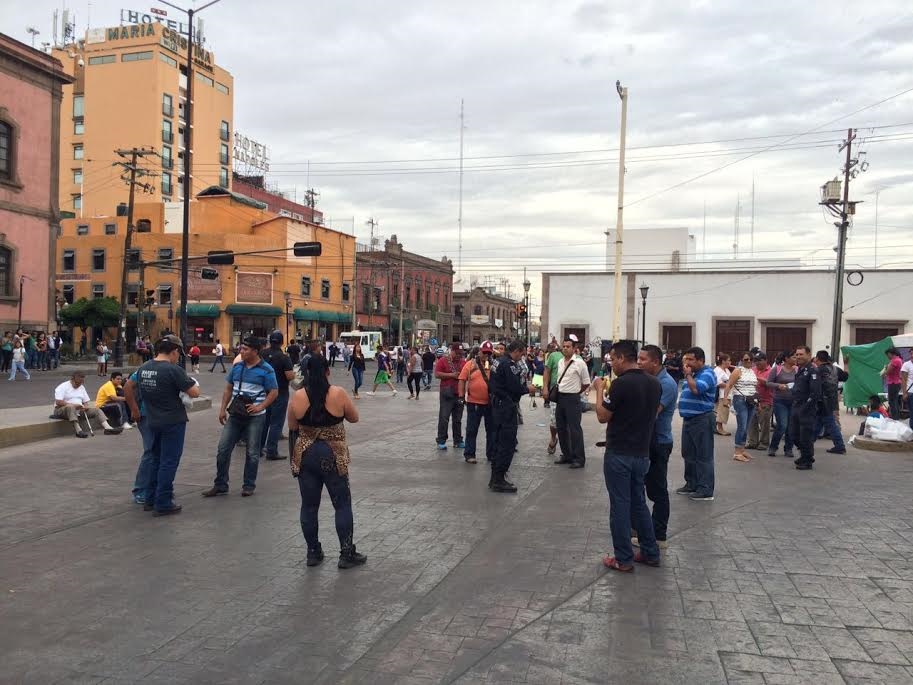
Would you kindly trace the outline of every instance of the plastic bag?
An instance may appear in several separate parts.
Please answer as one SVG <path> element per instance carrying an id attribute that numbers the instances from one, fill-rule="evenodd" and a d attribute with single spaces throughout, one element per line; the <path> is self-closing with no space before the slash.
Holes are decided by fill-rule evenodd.
<path id="1" fill-rule="evenodd" d="M 881 427 L 884 417 L 880 414 L 877 413 L 866 416 L 863 435 L 866 437 L 873 437 L 873 431 L 877 430 Z"/>
<path id="2" fill-rule="evenodd" d="M 913 441 L 913 431 L 907 423 L 886 418 L 882 418 L 878 424 L 871 429 L 871 437 L 875 439 L 896 442 L 908 442 Z M 866 428 L 868 431 L 868 418 Z"/>

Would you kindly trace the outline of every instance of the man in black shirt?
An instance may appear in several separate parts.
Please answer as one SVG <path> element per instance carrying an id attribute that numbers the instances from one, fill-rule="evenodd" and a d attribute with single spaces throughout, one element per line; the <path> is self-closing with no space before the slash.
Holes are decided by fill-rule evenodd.
<path id="1" fill-rule="evenodd" d="M 289 356 L 282 352 L 283 334 L 277 330 L 269 335 L 269 348 L 261 354 L 262 359 L 272 367 L 275 372 L 279 393 L 275 401 L 267 408 L 264 429 L 261 434 L 261 455 L 268 460 L 275 460 L 284 459 L 278 455 L 278 446 L 286 416 L 289 394 L 289 381 L 293 380 L 295 375 L 292 362 Z"/>
<path id="2" fill-rule="evenodd" d="M 629 572 L 633 570 L 633 561 L 654 566 L 660 565 L 660 553 L 656 540 L 651 515 L 645 500 L 645 477 L 650 465 L 650 445 L 662 393 L 660 382 L 637 367 L 637 349 L 634 341 L 616 341 L 610 351 L 612 366 L 616 376 L 610 387 L 608 397 L 604 397 L 602 378 L 594 383 L 597 398 L 604 398 L 595 405 L 599 423 L 608 423 L 606 449 L 604 461 L 604 475 L 610 502 L 610 527 L 615 556 L 605 556 L 603 564 L 616 571 Z M 631 540 L 632 523 L 638 534 L 640 550 L 635 556 Z"/>
<path id="3" fill-rule="evenodd" d="M 814 435 L 819 406 L 823 401 L 822 379 L 818 369 L 812 362 L 811 351 L 808 346 L 798 346 L 795 353 L 798 370 L 796 374 L 792 392 L 793 400 L 790 417 L 789 428 L 794 444 L 798 446 L 801 455 L 794 462 L 797 470 L 812 470 L 814 461 Z"/>
<path id="4" fill-rule="evenodd" d="M 292 363 L 293 367 L 298 365 L 300 360 L 302 349 L 297 339 L 293 339 L 291 343 L 287 347 L 286 351 Z"/>
<path id="5" fill-rule="evenodd" d="M 422 368 L 423 372 L 425 389 L 429 389 L 432 383 L 434 368 L 436 361 L 436 356 L 428 346 L 422 356 Z"/>
<path id="6" fill-rule="evenodd" d="M 513 493 L 517 491 L 516 486 L 505 478 L 511 464 L 516 444 L 518 424 L 518 402 L 527 394 L 534 391 L 533 386 L 528 386 L 522 380 L 522 369 L 518 363 L 524 352 L 524 343 L 516 340 L 510 343 L 507 353 L 501 356 L 498 364 L 491 376 L 489 387 L 496 446 L 489 488 L 496 492 Z"/>

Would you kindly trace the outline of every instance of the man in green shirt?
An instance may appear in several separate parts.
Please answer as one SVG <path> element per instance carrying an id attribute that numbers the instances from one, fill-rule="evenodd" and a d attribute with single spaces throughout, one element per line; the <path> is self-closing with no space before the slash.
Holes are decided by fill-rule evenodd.
<path id="1" fill-rule="evenodd" d="M 556 406 L 548 401 L 549 390 L 558 383 L 558 366 L 563 357 L 561 352 L 555 343 L 548 343 L 543 380 L 543 385 L 545 397 L 545 401 L 544 406 L 550 409 L 550 419 L 549 423 L 550 439 L 548 446 L 548 454 L 554 454 L 556 449 L 558 438 L 556 419 Z"/>

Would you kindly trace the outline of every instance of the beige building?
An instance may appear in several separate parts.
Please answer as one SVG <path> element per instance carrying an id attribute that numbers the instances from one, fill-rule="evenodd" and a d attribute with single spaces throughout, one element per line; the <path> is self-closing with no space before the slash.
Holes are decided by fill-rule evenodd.
<path id="1" fill-rule="evenodd" d="M 453 292 L 453 322 L 454 338 L 465 342 L 500 341 L 519 337 L 517 325 L 516 301 L 498 294 L 491 288 L 475 287 L 471 291 Z"/>
<path id="2" fill-rule="evenodd" d="M 181 201 L 187 79 L 187 38 L 164 25 L 155 23 L 88 30 L 84 38 L 52 52 L 75 83 L 65 87 L 61 110 L 59 207 L 79 219 L 113 214 L 118 204 L 127 201 L 129 187 L 120 179 L 124 169 L 112 166 L 113 161 L 123 161 L 113 151 L 138 147 L 153 148 L 160 156 L 146 158 L 141 165 L 156 174 L 146 179 L 150 190 L 139 195 L 138 201 Z M 193 63 L 193 167 L 192 196 L 215 184 L 229 189 L 232 174 L 233 76 L 216 64 L 212 53 L 196 46 Z"/>

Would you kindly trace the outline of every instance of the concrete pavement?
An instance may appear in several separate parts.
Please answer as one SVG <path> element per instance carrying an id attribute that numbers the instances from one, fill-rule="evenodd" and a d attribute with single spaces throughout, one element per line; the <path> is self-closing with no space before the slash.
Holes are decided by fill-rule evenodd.
<path id="1" fill-rule="evenodd" d="M 434 445 L 437 396 L 429 392 L 416 404 L 402 394 L 361 400 L 362 422 L 349 428 L 356 543 L 370 558 L 364 568 L 341 572 L 331 563 L 305 569 L 297 487 L 285 462 L 262 462 L 256 497 L 240 498 L 241 450 L 232 465 L 232 496 L 206 501 L 198 496 L 214 476 L 214 447 L 219 431 L 215 409 L 194 414 L 175 491 L 185 508 L 180 516 L 155 519 L 130 502 L 129 493 L 140 450 L 136 432 L 93 441 L 57 439 L 0 451 L 0 579 L 0 624 L 14 627 L 0 643 L 1 681 L 23 683 L 606 683 L 770 683 L 913 682 L 913 506 L 909 497 L 913 463 L 908 455 L 855 451 L 843 456 L 820 454 L 814 472 L 796 472 L 789 460 L 758 455 L 752 464 L 733 463 L 731 438 L 717 437 L 717 500 L 708 504 L 673 496 L 670 543 L 663 567 L 625 575 L 604 571 L 599 558 L 609 549 L 607 502 L 598 449 L 590 447 L 585 471 L 555 467 L 545 452 L 546 412 L 527 408 L 512 476 L 521 491 L 514 496 L 489 493 L 485 465 L 466 465 L 457 451 L 438 452 Z M 327 497 L 321 512 L 321 535 L 330 563 L 338 550 Z M 601 438 L 602 429 L 591 412 L 584 416 L 587 445 Z M 682 484 L 678 446 L 670 462 L 670 489 Z"/>

